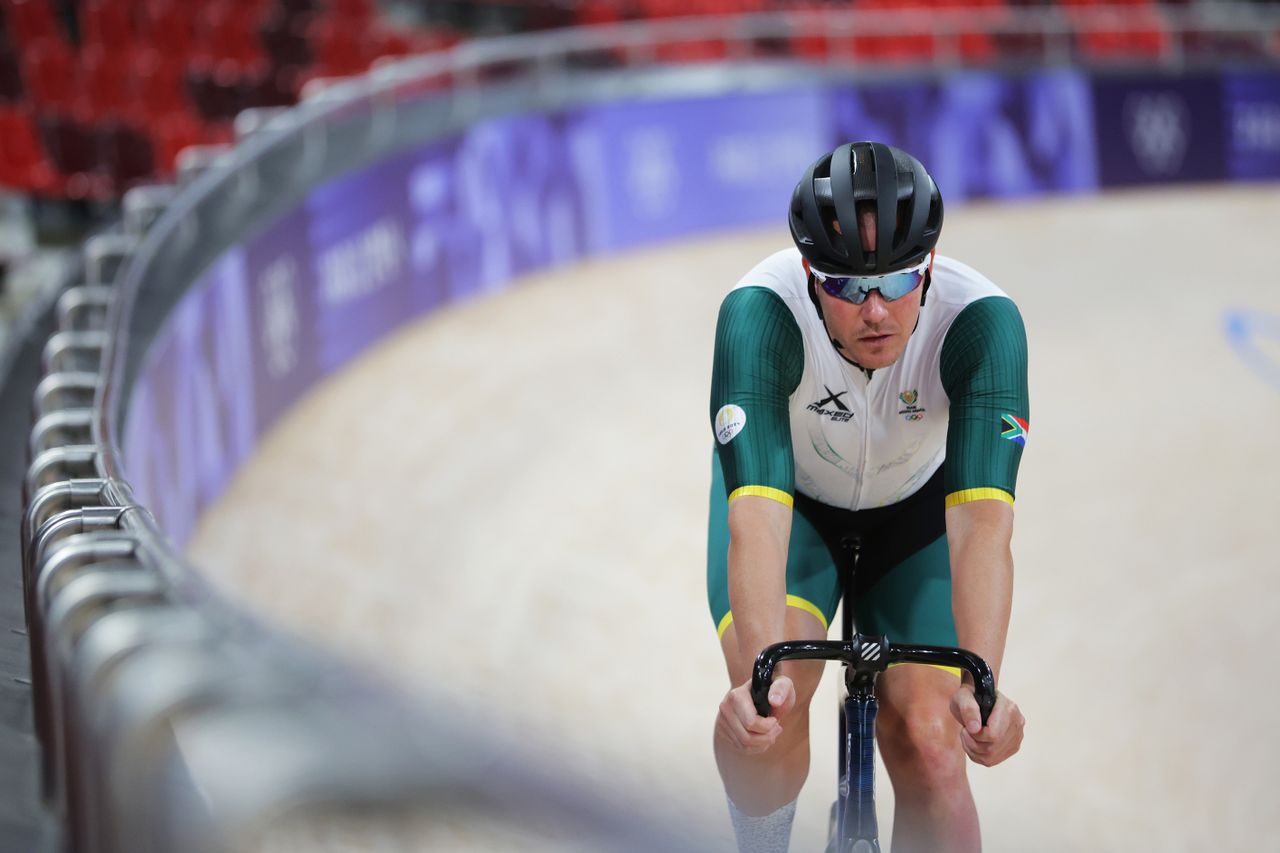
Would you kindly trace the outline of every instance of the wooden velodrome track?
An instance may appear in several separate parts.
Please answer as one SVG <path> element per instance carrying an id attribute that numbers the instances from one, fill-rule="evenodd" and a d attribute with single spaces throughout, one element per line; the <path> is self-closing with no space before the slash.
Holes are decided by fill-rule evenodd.
<path id="1" fill-rule="evenodd" d="M 442 712 L 493 715 L 493 729 L 611 789 L 639 792 L 631 807 L 655 807 L 730 837 L 710 747 L 713 714 L 727 683 L 704 597 L 704 530 L 711 447 L 707 403 L 711 344 L 718 300 L 743 271 L 788 240 L 783 224 L 773 230 L 692 240 L 543 273 L 502 295 L 457 306 L 401 330 L 314 391 L 284 418 L 204 520 L 190 554 L 226 592 L 277 623 L 435 695 Z M 983 270 L 1019 302 L 1030 336 L 1032 424 L 1018 487 L 1015 603 L 1002 684 L 1029 718 L 1023 752 L 998 769 L 972 768 L 987 850 L 1261 850 L 1280 836 L 1280 734 L 1274 721 L 1280 604 L 1275 585 L 1280 384 L 1234 350 L 1223 328 L 1228 309 L 1280 319 L 1274 269 L 1280 196 L 1275 186 L 1188 189 L 951 208 L 940 249 Z M 821 850 L 834 783 L 835 677 L 829 673 L 816 703 L 814 767 L 801 800 L 792 850 Z M 889 836 L 892 790 L 881 778 L 882 829 Z"/>

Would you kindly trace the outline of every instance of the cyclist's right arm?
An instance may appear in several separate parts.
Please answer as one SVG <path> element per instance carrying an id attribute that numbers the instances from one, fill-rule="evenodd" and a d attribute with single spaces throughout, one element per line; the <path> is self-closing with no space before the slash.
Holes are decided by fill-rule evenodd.
<path id="1" fill-rule="evenodd" d="M 719 725 L 742 752 L 757 753 L 768 749 L 781 732 L 781 720 L 795 703 L 794 685 L 784 674 L 776 678 L 770 687 L 769 700 L 774 710 L 770 717 L 760 717 L 751 694 L 753 664 L 761 649 L 784 640 L 786 587 L 785 582 L 786 553 L 791 523 L 791 509 L 781 503 L 757 495 L 736 498 L 729 508 L 730 541 L 728 559 L 729 596 L 734 615 L 733 632 L 736 648 L 726 646 L 732 686 L 721 701 Z"/>
<path id="2" fill-rule="evenodd" d="M 740 747 L 750 752 L 765 748 L 777 737 L 778 719 L 795 701 L 790 679 L 776 680 L 770 697 L 777 700 L 774 717 L 758 718 L 750 696 L 751 667 L 762 648 L 783 640 L 786 602 L 785 572 L 794 486 L 794 460 L 790 431 L 789 398 L 799 384 L 803 370 L 803 343 L 798 324 L 779 296 L 766 288 L 750 287 L 733 290 L 723 302 L 717 325 L 710 412 L 729 499 L 728 585 L 736 653 L 726 648 L 734 686 L 721 704 L 721 723 Z"/>
<path id="3" fill-rule="evenodd" d="M 729 506 L 730 540 L 728 558 L 729 595 L 733 614 L 734 635 L 738 646 L 738 658 L 733 672 L 735 684 L 749 679 L 755 658 L 765 647 L 784 640 L 786 589 L 785 570 L 791 523 L 791 508 L 770 498 L 748 495 L 735 499 Z"/>

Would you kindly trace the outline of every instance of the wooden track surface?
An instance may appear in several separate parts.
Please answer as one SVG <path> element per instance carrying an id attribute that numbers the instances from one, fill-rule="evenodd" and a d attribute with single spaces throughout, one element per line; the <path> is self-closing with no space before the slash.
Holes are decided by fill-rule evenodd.
<path id="1" fill-rule="evenodd" d="M 537 275 L 506 294 L 454 307 L 403 329 L 314 391 L 285 417 L 204 520 L 189 553 L 227 593 L 273 620 L 432 696 L 442 713 L 493 715 L 494 732 L 523 738 L 536 753 L 685 820 L 707 823 L 728 838 L 723 795 L 709 750 L 714 711 L 727 683 L 704 595 L 705 518 L 711 448 L 706 395 L 718 300 L 743 271 L 789 240 L 782 224 L 776 229 L 683 242 Z M 1280 318 L 1275 269 L 1280 191 L 1264 186 L 1150 192 L 952 209 L 940 249 L 984 271 L 1020 303 L 1030 338 L 1032 426 L 1018 486 L 1015 603 L 1002 684 L 1029 718 L 1024 751 L 999 769 L 972 768 L 988 851 L 1261 850 L 1280 838 L 1280 733 L 1275 726 L 1277 597 L 1280 388 L 1236 353 L 1224 332 L 1224 312 L 1238 308 Z M 829 674 L 815 703 L 813 768 L 800 805 L 792 850 L 820 850 L 834 787 L 835 678 Z M 893 791 L 882 776 L 881 818 L 887 840 Z"/>

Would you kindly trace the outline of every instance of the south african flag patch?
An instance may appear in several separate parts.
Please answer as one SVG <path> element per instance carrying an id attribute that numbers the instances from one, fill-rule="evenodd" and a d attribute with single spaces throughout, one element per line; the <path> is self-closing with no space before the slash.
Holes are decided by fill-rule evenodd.
<path id="1" fill-rule="evenodd" d="M 1012 441 L 1020 446 L 1025 446 L 1029 425 L 1027 421 L 1012 414 L 1002 414 L 1002 421 L 1004 428 L 1001 437 Z"/>

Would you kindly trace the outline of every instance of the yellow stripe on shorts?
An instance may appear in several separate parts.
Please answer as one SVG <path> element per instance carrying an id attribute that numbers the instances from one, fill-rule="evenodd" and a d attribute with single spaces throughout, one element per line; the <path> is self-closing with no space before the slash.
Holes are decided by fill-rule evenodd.
<path id="1" fill-rule="evenodd" d="M 932 667 L 949 673 L 953 675 L 957 678 L 962 678 L 962 670 L 957 667 L 953 667 L 937 664 L 911 664 L 914 665 L 922 665 Z M 906 665 L 907 662 L 902 662 L 898 663 L 893 663 L 889 664 L 889 669 L 901 665 Z"/>
<path id="2" fill-rule="evenodd" d="M 798 596 L 787 595 L 786 600 L 787 606 L 798 608 L 815 616 L 820 622 L 826 631 L 829 627 L 827 620 L 821 609 L 811 602 Z M 729 610 L 721 620 L 717 628 L 717 635 L 721 638 L 733 620 L 733 613 Z"/>
<path id="3" fill-rule="evenodd" d="M 961 490 L 947 495 L 945 499 L 945 508 L 949 508 L 974 501 L 994 499 L 1002 501 L 1012 506 L 1014 502 L 1013 495 L 1001 489 L 985 487 Z"/>
<path id="4" fill-rule="evenodd" d="M 731 502 L 739 497 L 750 495 L 764 497 L 781 503 L 789 508 L 793 507 L 794 501 L 792 495 L 782 490 L 764 486 L 743 486 L 734 490 L 729 496 L 728 501 Z"/>

